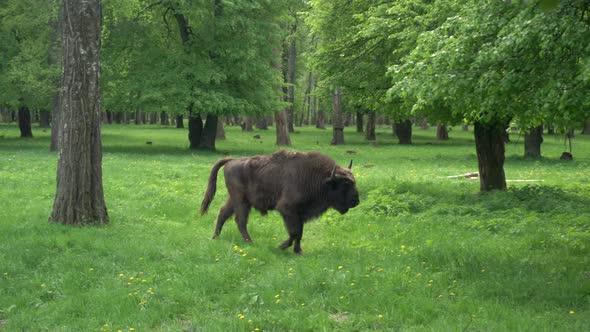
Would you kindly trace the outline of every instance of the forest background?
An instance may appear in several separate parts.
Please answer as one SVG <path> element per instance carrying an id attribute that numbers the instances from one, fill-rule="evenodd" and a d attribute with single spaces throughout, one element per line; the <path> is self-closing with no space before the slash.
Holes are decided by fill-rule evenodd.
<path id="1" fill-rule="evenodd" d="M 589 321 L 589 228 L 588 137 L 590 130 L 590 2 L 585 0 L 553 1 L 423 1 L 224 1 L 97 1 L 99 66 L 99 117 L 89 120 L 103 130 L 107 217 L 82 220 L 111 225 L 97 228 L 72 228 L 45 222 L 74 223 L 49 212 L 56 182 L 56 156 L 67 123 L 64 82 L 68 21 L 62 5 L 72 1 L 1 0 L 0 5 L 0 148 L 2 244 L 0 263 L 0 329 L 101 330 L 188 330 L 211 329 L 267 330 L 346 329 L 402 329 L 583 330 Z M 219 241 L 208 241 L 213 216 L 198 218 L 195 209 L 211 165 L 223 155 L 242 156 L 275 151 L 279 145 L 302 150 L 321 150 L 343 164 L 353 157 L 362 204 L 348 215 L 325 214 L 305 236 L 308 254 L 298 259 L 272 248 L 282 230 L 276 223 L 253 217 L 255 244 L 244 245 L 230 228 Z M 479 171 L 477 181 L 449 179 L 445 177 Z"/>

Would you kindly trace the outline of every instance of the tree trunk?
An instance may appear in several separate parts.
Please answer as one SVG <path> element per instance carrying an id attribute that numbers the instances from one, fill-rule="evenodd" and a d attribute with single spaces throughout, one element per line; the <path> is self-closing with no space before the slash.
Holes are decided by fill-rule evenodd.
<path id="1" fill-rule="evenodd" d="M 406 121 L 395 122 L 393 126 L 393 129 L 394 133 L 398 139 L 398 143 L 402 145 L 407 145 L 412 144 L 412 124 L 411 120 L 404 120 Z"/>
<path id="2" fill-rule="evenodd" d="M 45 110 L 41 110 L 40 112 L 39 110 L 39 123 L 41 128 L 49 128 L 50 126 L 50 122 L 51 116 L 49 111 Z"/>
<path id="3" fill-rule="evenodd" d="M 445 124 L 441 123 L 438 123 L 437 126 L 437 131 L 436 136 L 437 134 L 437 140 L 447 140 L 449 139 L 448 130 Z"/>
<path id="4" fill-rule="evenodd" d="M 217 120 L 217 125 L 216 138 L 219 140 L 225 140 L 226 138 L 226 136 L 224 128 L 224 122 L 222 118 Z"/>
<path id="5" fill-rule="evenodd" d="M 176 128 L 184 128 L 184 125 L 183 120 L 184 122 L 183 116 L 182 114 L 176 116 Z"/>
<path id="6" fill-rule="evenodd" d="M 376 123 L 376 112 L 371 110 L 368 114 L 367 119 L 367 123 L 365 135 L 365 139 L 372 141 L 376 140 L 376 135 L 375 131 Z"/>
<path id="7" fill-rule="evenodd" d="M 113 119 L 116 125 L 117 124 L 121 124 L 123 119 L 123 116 L 124 112 L 113 112 Z"/>
<path id="8" fill-rule="evenodd" d="M 286 110 L 281 111 L 276 111 L 274 115 L 276 128 L 276 145 L 281 146 L 290 146 L 291 142 L 288 131 L 287 117 Z"/>
<path id="9" fill-rule="evenodd" d="M 138 91 L 137 94 L 137 108 L 135 114 L 135 124 L 138 125 L 142 124 L 143 123 L 143 119 L 141 99 L 141 91 Z"/>
<path id="10" fill-rule="evenodd" d="M 149 124 L 153 125 L 158 123 L 158 113 L 156 112 L 149 112 Z"/>
<path id="11" fill-rule="evenodd" d="M 53 102 L 54 107 L 51 113 L 52 117 L 51 126 L 51 136 L 50 151 L 55 153 L 59 149 L 58 145 L 61 127 L 60 116 L 61 112 L 60 99 L 60 94 L 59 89 L 55 94 Z"/>
<path id="12" fill-rule="evenodd" d="M 161 125 L 165 126 L 169 126 L 170 125 L 170 121 L 168 113 L 164 112 L 161 112 L 160 115 L 160 121 Z"/>
<path id="13" fill-rule="evenodd" d="M 307 78 L 306 87 L 306 91 L 305 89 L 303 104 L 302 104 L 305 110 L 306 110 L 305 115 L 304 124 L 309 125 L 312 117 L 311 102 L 312 97 L 311 96 L 311 90 L 313 85 L 312 78 L 313 80 L 312 71 L 309 71 Z"/>
<path id="14" fill-rule="evenodd" d="M 532 158 L 541 158 L 541 144 L 543 143 L 543 139 L 542 135 L 543 131 L 543 126 L 541 125 L 531 129 L 525 132 L 525 136 L 524 143 L 525 149 L 524 156 Z"/>
<path id="15" fill-rule="evenodd" d="M 248 132 L 252 132 L 253 130 L 253 120 L 251 117 L 247 116 L 243 118 L 243 122 L 241 124 L 242 131 Z"/>
<path id="16" fill-rule="evenodd" d="M 291 26 L 290 36 L 287 37 L 289 46 L 287 52 L 287 62 L 285 80 L 287 84 L 287 101 L 289 105 L 287 109 L 287 124 L 289 133 L 294 133 L 294 99 L 295 79 L 296 49 L 296 43 L 297 19 L 295 16 L 295 22 Z"/>
<path id="17" fill-rule="evenodd" d="M 101 113 L 100 69 L 101 27 L 102 21 L 100 0 L 79 1 L 75 0 L 60 0 L 66 25 L 62 23 L 62 46 L 63 52 L 61 86 L 61 130 L 57 171 L 57 182 L 56 195 L 50 220 L 58 223 L 79 225 L 88 224 L 103 224 L 109 221 L 104 197 L 102 181 L 102 148 L 100 127 Z"/>
<path id="18" fill-rule="evenodd" d="M 200 142 L 199 149 L 206 150 L 215 151 L 216 149 L 215 145 L 217 133 L 217 126 L 218 118 L 216 115 L 208 114 L 206 118 L 206 121 L 201 134 L 201 138 Z"/>
<path id="19" fill-rule="evenodd" d="M 463 131 L 467 131 L 469 130 L 469 126 L 468 124 L 464 124 L 463 126 L 462 124 L 462 129 Z"/>
<path id="20" fill-rule="evenodd" d="M 356 123 L 357 133 L 361 133 L 364 131 L 363 126 L 363 113 L 359 111 L 357 111 L 356 114 Z"/>
<path id="21" fill-rule="evenodd" d="M 505 143 L 504 139 L 505 131 L 505 122 L 496 120 L 491 123 L 486 123 L 474 122 L 474 134 L 479 168 L 480 188 L 480 192 L 487 192 L 493 190 L 506 190 L 506 181 L 503 166 L 505 158 Z"/>
<path id="22" fill-rule="evenodd" d="M 190 145 L 190 149 L 198 149 L 200 146 L 201 139 L 203 128 L 203 123 L 202 119 L 199 114 L 194 114 L 190 113 L 189 116 L 188 126 L 189 132 L 188 136 Z M 192 104 L 191 107 L 192 109 Z"/>
<path id="23" fill-rule="evenodd" d="M 58 152 L 58 142 L 61 128 L 60 115 L 61 111 L 60 106 L 61 84 L 61 80 L 56 78 L 54 85 L 55 89 L 53 94 L 51 118 L 51 141 L 49 150 L 52 152 Z M 63 23 L 63 7 L 60 4 L 57 17 L 52 23 L 51 26 L 52 33 L 51 34 L 51 40 L 50 63 L 57 66 L 62 59 L 62 48 L 61 50 L 62 38 L 61 36 L 62 30 L 61 24 Z"/>
<path id="24" fill-rule="evenodd" d="M 590 135 L 590 118 L 589 118 L 585 121 L 584 126 L 582 133 L 582 134 L 586 135 Z"/>
<path id="25" fill-rule="evenodd" d="M 260 130 L 268 130 L 268 122 L 266 116 L 261 116 L 257 118 L 256 123 L 256 128 Z"/>
<path id="26" fill-rule="evenodd" d="M 333 123 L 333 136 L 331 144 L 334 145 L 344 145 L 344 139 L 343 128 L 344 130 L 343 122 L 342 105 L 342 101 L 341 90 L 337 86 L 334 90 L 332 95 Z"/>
<path id="27" fill-rule="evenodd" d="M 326 129 L 326 116 L 324 111 L 320 109 L 318 111 L 317 107 L 318 105 L 317 97 L 314 96 L 314 98 L 312 104 L 312 110 L 315 110 L 316 118 L 316 128 L 321 129 Z"/>
<path id="28" fill-rule="evenodd" d="M 429 127 L 428 118 L 423 118 L 421 121 L 421 122 L 420 126 L 422 130 L 426 130 L 430 128 Z"/>
<path id="29" fill-rule="evenodd" d="M 25 106 L 20 106 L 18 112 L 18 120 L 20 132 L 20 137 L 23 138 L 32 138 L 33 136 L 31 126 L 31 114 L 29 109 Z"/>

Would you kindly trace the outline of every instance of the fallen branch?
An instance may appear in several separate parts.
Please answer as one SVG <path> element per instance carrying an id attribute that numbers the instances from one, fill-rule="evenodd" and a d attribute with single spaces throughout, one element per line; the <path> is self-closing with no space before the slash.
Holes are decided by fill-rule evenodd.
<path id="1" fill-rule="evenodd" d="M 478 172 L 468 172 L 470 173 L 460 174 L 462 175 L 457 175 L 442 177 L 443 178 L 478 178 L 479 174 Z"/>
<path id="2" fill-rule="evenodd" d="M 441 178 L 446 178 L 450 179 L 459 178 L 464 178 L 472 180 L 476 180 L 479 179 L 479 173 L 477 172 L 468 172 L 468 173 L 457 175 L 442 177 L 438 177 Z M 545 180 L 531 179 L 515 179 L 511 180 L 506 180 L 506 182 L 542 182 Z"/>

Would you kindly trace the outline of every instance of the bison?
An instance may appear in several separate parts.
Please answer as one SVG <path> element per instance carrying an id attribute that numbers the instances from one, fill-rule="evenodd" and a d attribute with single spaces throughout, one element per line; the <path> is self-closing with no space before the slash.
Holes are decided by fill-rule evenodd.
<path id="1" fill-rule="evenodd" d="M 218 161 L 211 170 L 205 195 L 201 205 L 201 215 L 206 213 L 215 194 L 217 175 L 220 168 L 225 166 L 224 171 L 225 181 L 229 196 L 225 204 L 219 211 L 213 238 L 218 237 L 226 220 L 234 214 L 238 229 L 246 242 L 252 241 L 247 229 L 248 215 L 252 207 L 259 211 L 264 215 L 270 210 L 277 210 L 283 218 L 290 237 L 279 245 L 281 249 L 289 248 L 294 242 L 294 252 L 298 254 L 302 252 L 300 242 L 302 237 L 304 223 L 322 214 L 329 208 L 333 208 L 343 214 L 359 204 L 359 195 L 354 177 L 351 171 L 352 161 L 347 169 L 338 166 L 333 159 L 319 152 L 301 152 L 281 150 L 270 155 L 236 158 L 226 158 Z"/>

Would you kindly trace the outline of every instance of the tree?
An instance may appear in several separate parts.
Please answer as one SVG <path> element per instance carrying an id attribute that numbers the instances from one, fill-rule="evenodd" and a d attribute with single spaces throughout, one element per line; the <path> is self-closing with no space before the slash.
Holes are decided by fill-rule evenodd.
<path id="1" fill-rule="evenodd" d="M 286 106 L 280 102 L 281 91 L 275 87 L 282 82 L 280 74 L 272 66 L 275 55 L 272 49 L 280 48 L 282 35 L 280 27 L 281 19 L 286 7 L 287 1 L 227 1 L 217 0 L 195 1 L 170 1 L 128 0 L 123 7 L 119 1 L 108 1 L 108 14 L 105 20 L 108 32 L 105 37 L 105 83 L 105 103 L 108 109 L 133 110 L 140 101 L 145 112 L 164 111 L 170 114 L 189 114 L 189 147 L 196 149 L 215 149 L 215 140 L 217 117 L 240 115 L 254 116 L 271 113 Z"/>
<path id="2" fill-rule="evenodd" d="M 0 9 L 0 53 L 2 57 L 0 64 L 0 105 L 7 106 L 13 109 L 18 109 L 19 117 L 19 127 L 21 131 L 21 137 L 32 137 L 30 110 L 50 110 L 52 106 L 52 101 L 56 87 L 55 83 L 58 76 L 58 66 L 51 61 L 51 43 L 53 31 L 51 23 L 55 21 L 57 16 L 56 2 L 52 0 L 46 1 L 22 0 L 5 0 Z"/>
<path id="3" fill-rule="evenodd" d="M 334 145 L 340 145 L 344 144 L 344 135 L 343 131 L 344 127 L 343 121 L 342 106 L 342 95 L 340 87 L 336 87 L 333 92 L 332 97 L 332 105 L 333 115 L 332 119 L 333 123 L 333 136 L 331 144 Z"/>
<path id="4" fill-rule="evenodd" d="M 101 28 L 102 17 L 100 0 L 79 1 L 75 0 L 61 0 L 64 21 L 61 25 L 63 49 L 60 105 L 61 111 L 61 130 L 57 171 L 57 189 L 50 220 L 57 223 L 78 225 L 89 224 L 103 224 L 109 221 L 103 193 L 102 176 L 102 148 L 100 128 L 101 115 L 100 66 Z"/>
<path id="5" fill-rule="evenodd" d="M 588 117 L 585 111 L 590 101 L 588 79 L 584 67 L 590 58 L 590 36 L 586 14 L 590 3 L 571 0 L 560 2 L 556 8 L 548 11 L 541 8 L 534 3 L 525 3 L 501 1 L 485 2 L 474 1 L 456 2 L 460 8 L 455 16 L 450 16 L 440 26 L 420 34 L 414 48 L 404 59 L 402 64 L 391 66 L 393 85 L 391 92 L 393 98 L 409 104 L 414 112 L 429 112 L 429 118 L 444 122 L 465 119 L 473 123 L 480 174 L 480 191 L 501 190 L 507 188 L 503 167 L 505 130 L 512 119 L 516 120 L 526 132 L 544 123 L 550 123 L 566 129 Z"/>

